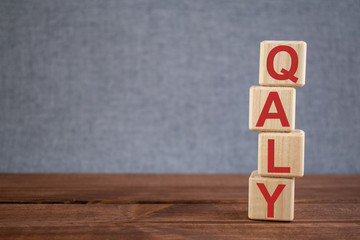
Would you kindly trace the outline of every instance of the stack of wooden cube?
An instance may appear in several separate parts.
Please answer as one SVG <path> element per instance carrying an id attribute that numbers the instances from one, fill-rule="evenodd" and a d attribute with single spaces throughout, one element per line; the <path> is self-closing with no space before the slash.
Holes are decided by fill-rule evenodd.
<path id="1" fill-rule="evenodd" d="M 249 129 L 255 131 L 260 131 L 258 138 L 258 171 L 253 171 L 249 179 L 249 196 L 248 215 L 250 219 L 285 221 L 292 221 L 294 216 L 295 177 L 302 177 L 304 173 L 304 153 L 305 133 L 301 130 L 295 130 L 296 91 L 294 87 L 304 86 L 305 82 L 306 60 L 306 43 L 302 41 L 262 41 L 260 48 L 259 86 L 251 86 L 250 91 L 249 118 Z"/>

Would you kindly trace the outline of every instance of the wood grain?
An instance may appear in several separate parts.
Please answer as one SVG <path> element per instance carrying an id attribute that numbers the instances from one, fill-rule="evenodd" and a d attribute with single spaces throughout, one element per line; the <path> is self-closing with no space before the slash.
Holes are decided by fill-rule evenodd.
<path id="1" fill-rule="evenodd" d="M 281 86 L 300 87 L 305 85 L 306 62 L 306 58 L 307 44 L 303 41 L 263 41 L 260 45 L 260 51 L 259 74 L 259 84 L 263 86 Z M 270 50 L 271 52 L 276 46 L 290 46 L 296 53 L 298 61 L 297 67 L 294 76 L 298 78 L 296 82 L 291 81 L 290 79 L 282 80 L 277 80 L 270 75 L 267 66 L 267 62 Z M 287 71 L 291 69 L 293 63 L 291 57 L 288 52 L 284 51 L 276 53 L 273 63 L 273 67 L 275 72 L 280 75 L 283 75 L 282 70 L 283 69 Z"/>
<path id="2" fill-rule="evenodd" d="M 127 204 L 132 203 L 248 203 L 248 181 L 249 175 L 176 175 L 118 174 L 0 174 L 0 203 L 109 203 Z M 295 186 L 296 191 L 295 202 L 323 202 L 327 203 L 346 202 L 360 203 L 360 175 L 306 175 L 302 178 L 297 179 Z"/>
<path id="3" fill-rule="evenodd" d="M 296 92 L 295 88 L 287 87 L 274 87 L 252 86 L 249 91 L 249 129 L 253 131 L 260 131 L 283 132 L 287 132 L 291 131 L 295 129 L 295 121 L 296 99 Z M 265 113 L 279 113 L 282 108 L 286 116 L 287 122 L 289 125 L 287 126 L 281 122 L 278 118 L 273 119 L 267 118 L 263 125 L 257 126 L 257 123 L 263 111 L 265 105 L 269 100 L 271 104 L 270 108 L 267 112 L 265 107 Z M 281 103 L 276 106 L 269 96 L 271 93 L 275 93 L 278 95 L 277 99 L 279 98 Z"/>
<path id="4" fill-rule="evenodd" d="M 279 239 L 357 239 L 360 232 L 358 223 L 345 223 L 341 224 L 333 223 L 290 223 L 280 223 L 274 222 L 270 225 L 265 223 L 247 223 L 243 224 L 231 223 L 180 223 L 140 223 L 110 224 L 106 226 L 89 225 L 80 227 L 79 226 L 57 227 L 50 226 L 44 227 L 29 227 L 27 228 L 15 227 L 4 229 L 0 227 L 0 238 L 5 239 L 101 239 L 183 239 Z"/>
<path id="5" fill-rule="evenodd" d="M 263 176 L 274 177 L 302 177 L 304 174 L 304 163 L 305 141 L 305 133 L 301 130 L 295 130 L 287 133 L 279 132 L 262 132 L 258 134 L 258 171 L 259 175 Z M 269 158 L 272 157 L 274 162 L 273 167 L 277 168 L 281 168 L 288 167 L 290 171 L 288 172 L 272 171 L 271 173 L 269 170 Z M 273 140 L 272 156 L 269 156 L 269 140 Z"/>
<path id="6" fill-rule="evenodd" d="M 248 215 L 250 219 L 281 221 L 292 221 L 294 218 L 294 204 L 295 186 L 295 182 L 294 178 L 285 178 L 263 177 L 259 175 L 257 171 L 253 171 L 249 179 L 249 203 L 248 207 L 249 211 Z M 263 184 L 264 190 L 268 195 L 268 199 L 271 199 L 275 194 L 281 185 L 284 187 L 280 191 L 277 197 L 275 197 L 276 201 L 272 204 L 269 204 L 269 201 L 265 200 L 266 194 L 260 191 L 258 184 Z M 273 210 L 269 211 L 272 205 Z"/>
<path id="7" fill-rule="evenodd" d="M 0 174 L 0 239 L 350 239 L 358 239 L 360 222 L 360 175 L 307 175 L 296 181 L 295 209 L 295 219 L 291 223 L 252 221 L 247 218 L 247 196 L 249 175 L 167 175 L 71 174 Z"/>
<path id="8" fill-rule="evenodd" d="M 222 223 L 245 223 L 254 222 L 247 219 L 247 204 L 239 203 L 234 204 L 16 204 L 0 204 L 0 210 L 1 214 L 0 223 L 1 227 L 21 227 L 49 226 L 79 226 L 92 224 L 101 225 L 106 225 L 110 223 L 140 223 L 147 222 L 151 223 L 176 222 L 211 223 L 211 222 Z M 294 223 L 328 222 L 331 223 L 356 222 L 360 222 L 360 205 L 352 203 L 319 204 L 315 203 L 309 203 L 295 204 L 295 216 Z"/>

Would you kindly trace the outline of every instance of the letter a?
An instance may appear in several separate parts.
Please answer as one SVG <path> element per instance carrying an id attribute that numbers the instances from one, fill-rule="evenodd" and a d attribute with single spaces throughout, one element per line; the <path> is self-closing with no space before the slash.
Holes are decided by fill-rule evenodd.
<path id="1" fill-rule="evenodd" d="M 280 119 L 281 123 L 283 127 L 288 127 L 290 126 L 288 121 L 284 110 L 279 96 L 277 92 L 270 92 L 264 106 L 256 125 L 256 127 L 262 127 L 264 124 L 266 119 Z M 275 113 L 269 113 L 270 109 L 273 102 L 274 102 L 277 112 Z"/>

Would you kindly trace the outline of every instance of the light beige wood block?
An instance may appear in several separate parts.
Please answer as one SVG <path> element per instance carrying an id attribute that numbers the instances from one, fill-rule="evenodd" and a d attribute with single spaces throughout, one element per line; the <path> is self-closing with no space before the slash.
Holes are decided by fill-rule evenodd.
<path id="1" fill-rule="evenodd" d="M 305 139 L 305 133 L 301 130 L 295 130 L 287 133 L 275 132 L 263 132 L 258 134 L 258 174 L 262 176 L 277 177 L 302 177 L 304 174 L 304 161 Z"/>
<path id="2" fill-rule="evenodd" d="M 249 219 L 267 220 L 284 221 L 289 221 L 293 220 L 294 216 L 294 194 L 295 182 L 294 178 L 280 178 L 262 177 L 258 175 L 257 171 L 253 171 L 249 179 L 249 191 L 248 214 Z"/>
<path id="3" fill-rule="evenodd" d="M 250 130 L 257 131 L 277 131 L 288 132 L 295 129 L 295 116 L 296 96 L 296 92 L 295 88 L 287 87 L 271 87 L 253 86 L 250 88 L 249 109 L 249 126 Z"/>
<path id="4" fill-rule="evenodd" d="M 259 76 L 259 84 L 265 86 L 286 86 L 297 87 L 305 85 L 306 61 L 306 52 L 307 46 L 304 41 L 263 41 L 260 45 L 260 53 Z"/>

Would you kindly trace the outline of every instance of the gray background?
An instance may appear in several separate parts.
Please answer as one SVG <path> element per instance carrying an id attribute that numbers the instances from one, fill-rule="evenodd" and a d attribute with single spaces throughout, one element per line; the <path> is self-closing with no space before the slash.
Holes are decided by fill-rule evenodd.
<path id="1" fill-rule="evenodd" d="M 170 1 L 62 1 L 0 1 L 0 172 L 85 172 L 226 173 L 248 173 L 257 168 L 257 133 L 248 130 L 248 90 L 251 85 L 258 85 L 259 44 L 263 40 L 303 40 L 308 43 L 307 80 L 305 87 L 297 89 L 297 109 L 296 128 L 306 131 L 306 152 L 305 173 L 360 173 L 359 157 L 360 153 L 360 56 L 360 1 L 291 1 L 285 0 L 267 1 Z"/>

